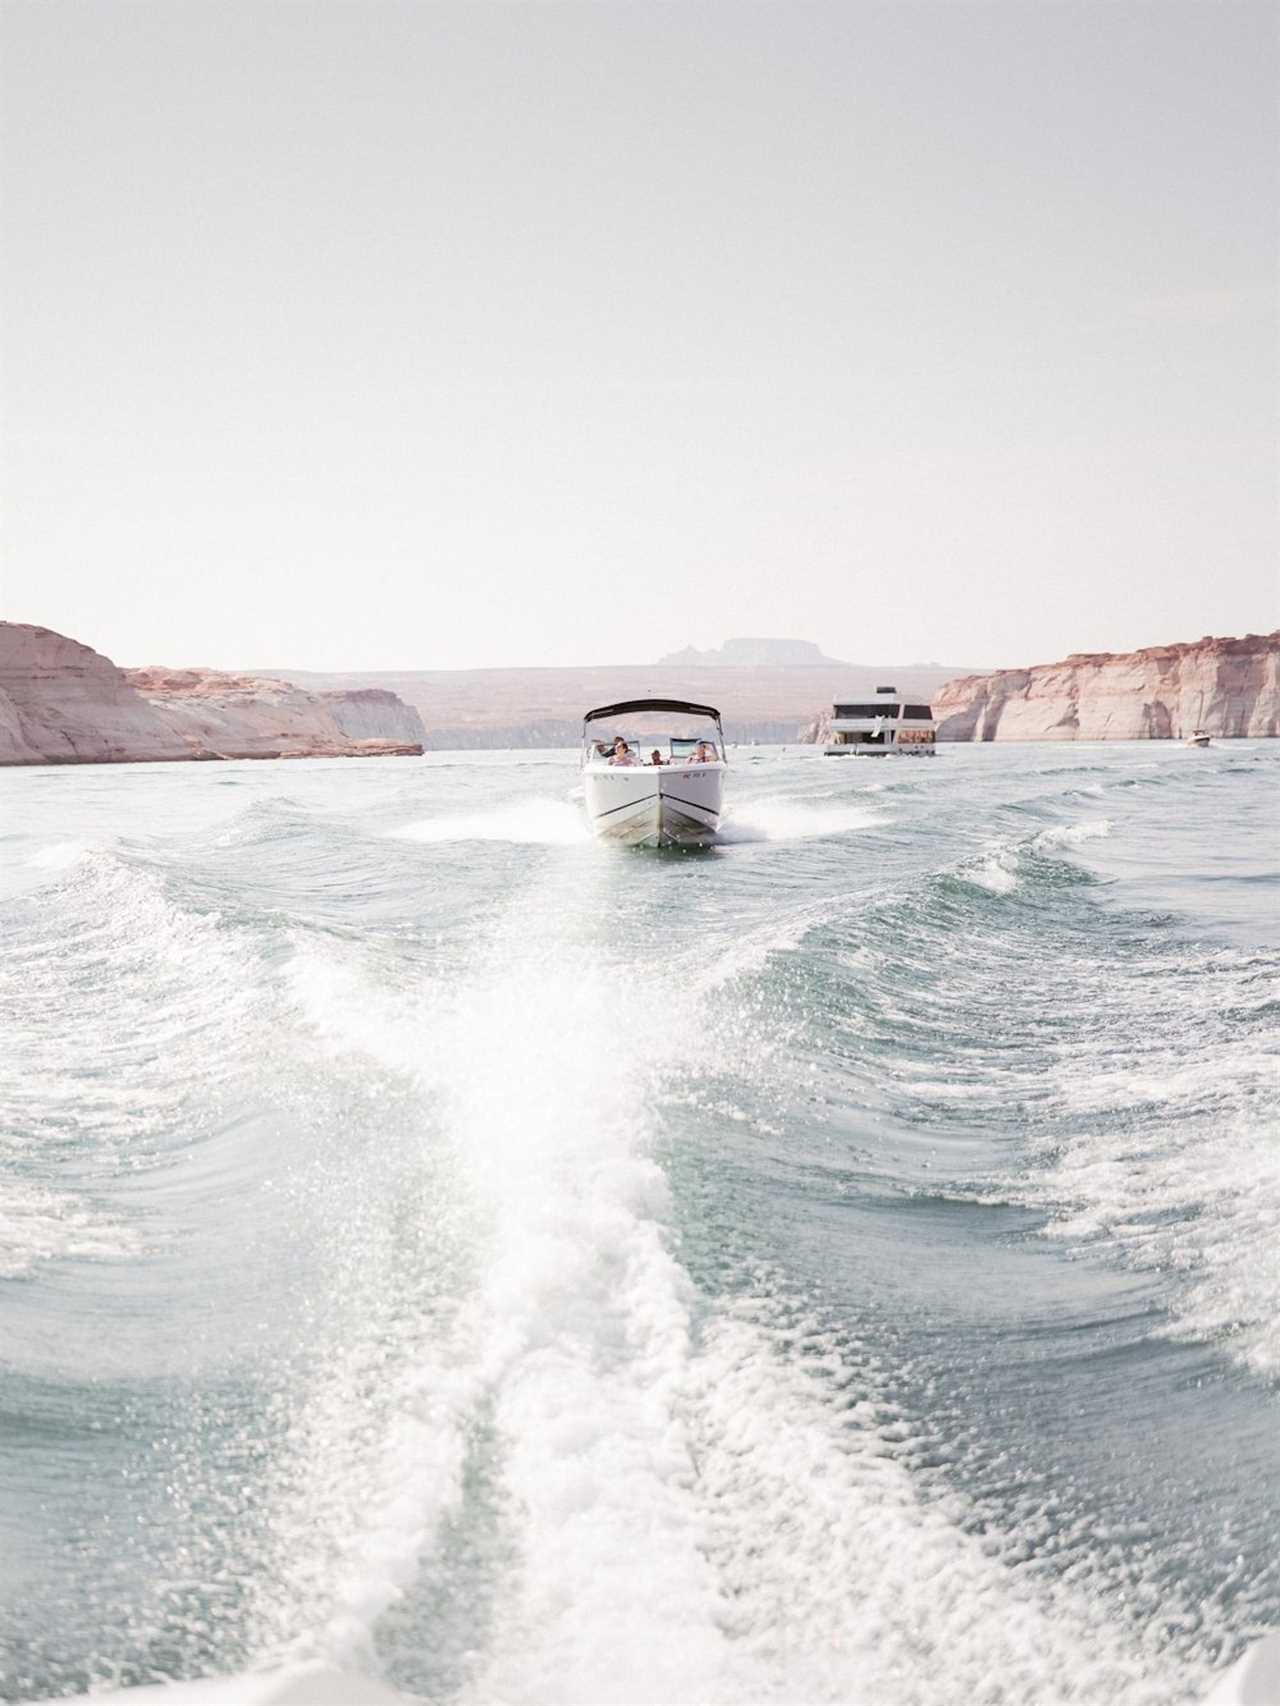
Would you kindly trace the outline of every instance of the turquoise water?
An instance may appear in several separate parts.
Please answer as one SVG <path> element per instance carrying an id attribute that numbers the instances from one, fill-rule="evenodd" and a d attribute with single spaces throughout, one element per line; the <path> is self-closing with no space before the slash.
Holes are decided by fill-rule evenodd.
<path id="1" fill-rule="evenodd" d="M 736 753 L 725 842 L 706 854 L 645 854 L 595 845 L 583 832 L 571 754 L 477 754 L 385 761 L 51 769 L 0 773 L 4 907 L 0 967 L 0 1694 L 14 1701 L 321 1658 L 432 1702 L 862 1702 L 877 1706 L 1191 1701 L 1255 1633 L 1280 1624 L 1280 1195 L 1276 744 L 1234 742 L 1197 752 L 1170 745 L 959 747 L 931 762 L 824 760 L 814 751 Z"/>

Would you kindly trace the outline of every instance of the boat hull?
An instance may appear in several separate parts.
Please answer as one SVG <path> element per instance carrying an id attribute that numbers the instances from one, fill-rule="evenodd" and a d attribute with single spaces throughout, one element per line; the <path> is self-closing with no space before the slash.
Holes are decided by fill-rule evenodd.
<path id="1" fill-rule="evenodd" d="M 716 763 L 684 768 L 589 766 L 584 773 L 584 797 L 592 832 L 600 838 L 625 845 L 649 847 L 688 847 L 709 845 L 719 832 L 724 764 Z"/>
<path id="2" fill-rule="evenodd" d="M 843 744 L 825 745 L 823 749 L 824 756 L 881 758 L 890 756 L 903 757 L 936 757 L 936 749 L 931 745 L 878 746 Z"/>

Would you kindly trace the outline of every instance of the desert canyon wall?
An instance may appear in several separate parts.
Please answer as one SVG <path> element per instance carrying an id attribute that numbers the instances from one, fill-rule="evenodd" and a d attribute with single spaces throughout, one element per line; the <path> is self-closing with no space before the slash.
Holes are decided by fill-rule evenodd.
<path id="1" fill-rule="evenodd" d="M 418 713 L 387 691 L 311 693 L 280 680 L 202 670 L 122 669 L 91 648 L 46 628 L 0 621 L 0 765 L 286 757 L 420 755 L 426 738 Z"/>
<path id="2" fill-rule="evenodd" d="M 1150 647 L 1127 653 L 1072 654 L 1061 662 L 958 678 L 947 683 L 932 701 L 940 740 L 1131 740 L 1176 738 L 1200 727 L 1215 736 L 1273 736 L 1280 732 L 1280 630 L 1270 634 L 1228 638 L 1205 637 L 1195 642 Z"/>
<path id="3" fill-rule="evenodd" d="M 421 753 L 427 739 L 422 710 L 432 718 L 432 744 L 440 748 L 575 744 L 585 707 L 653 692 L 722 705 L 730 740 L 826 740 L 831 701 L 853 690 L 852 666 L 709 665 L 388 673 L 379 677 L 233 673 L 155 667 L 124 671 L 89 647 L 45 628 L 0 621 L 0 765 Z M 1280 636 L 1279 632 L 1146 648 L 1126 654 L 1075 654 L 1057 663 L 946 678 L 931 666 L 880 669 L 878 675 L 912 697 L 931 698 L 942 740 L 1172 739 L 1201 726 L 1214 736 L 1273 736 L 1280 732 Z M 801 732 L 802 718 L 824 700 L 823 712 Z"/>
<path id="4" fill-rule="evenodd" d="M 1145 648 L 1127 653 L 1072 654 L 1061 662 L 957 677 L 935 690 L 931 699 L 940 741 L 1177 739 L 1201 727 L 1215 737 L 1280 735 L 1280 630 L 1270 634 L 1228 638 L 1206 637 L 1198 641 Z M 830 739 L 831 709 L 828 704 L 800 734 L 801 741 L 823 744 Z"/>
<path id="5" fill-rule="evenodd" d="M 420 746 L 426 743 L 426 734 L 422 719 L 418 711 L 390 690 L 375 688 L 325 691 L 312 695 L 326 707 L 341 733 L 353 741 L 390 740 Z"/>

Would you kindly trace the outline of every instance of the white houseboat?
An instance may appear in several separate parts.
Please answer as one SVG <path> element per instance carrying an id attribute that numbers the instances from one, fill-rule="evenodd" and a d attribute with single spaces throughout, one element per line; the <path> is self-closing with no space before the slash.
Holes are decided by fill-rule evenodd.
<path id="1" fill-rule="evenodd" d="M 892 753 L 907 756 L 935 756 L 937 723 L 928 704 L 908 701 L 892 686 L 876 686 L 873 698 L 835 703 L 832 708 L 830 739 L 823 749 L 826 756 L 881 756 Z"/>

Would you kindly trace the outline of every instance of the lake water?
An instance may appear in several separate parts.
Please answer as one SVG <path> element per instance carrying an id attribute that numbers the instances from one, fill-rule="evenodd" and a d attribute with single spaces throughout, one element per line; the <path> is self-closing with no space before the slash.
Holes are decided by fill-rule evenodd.
<path id="1" fill-rule="evenodd" d="M 935 761 L 826 761 L 815 750 L 732 753 L 725 842 L 702 855 L 611 850 L 584 833 L 571 753 L 433 755 L 425 760 L 38 769 L 0 773 L 3 917 L 0 968 L 0 1694 L 13 1701 L 321 1658 L 433 1703 L 854 1702 L 870 1706 L 1161 1705 L 1197 1698 L 1251 1637 L 1280 1623 L 1280 1180 L 1276 811 L 1280 742 L 1168 745 L 947 747 Z"/>

